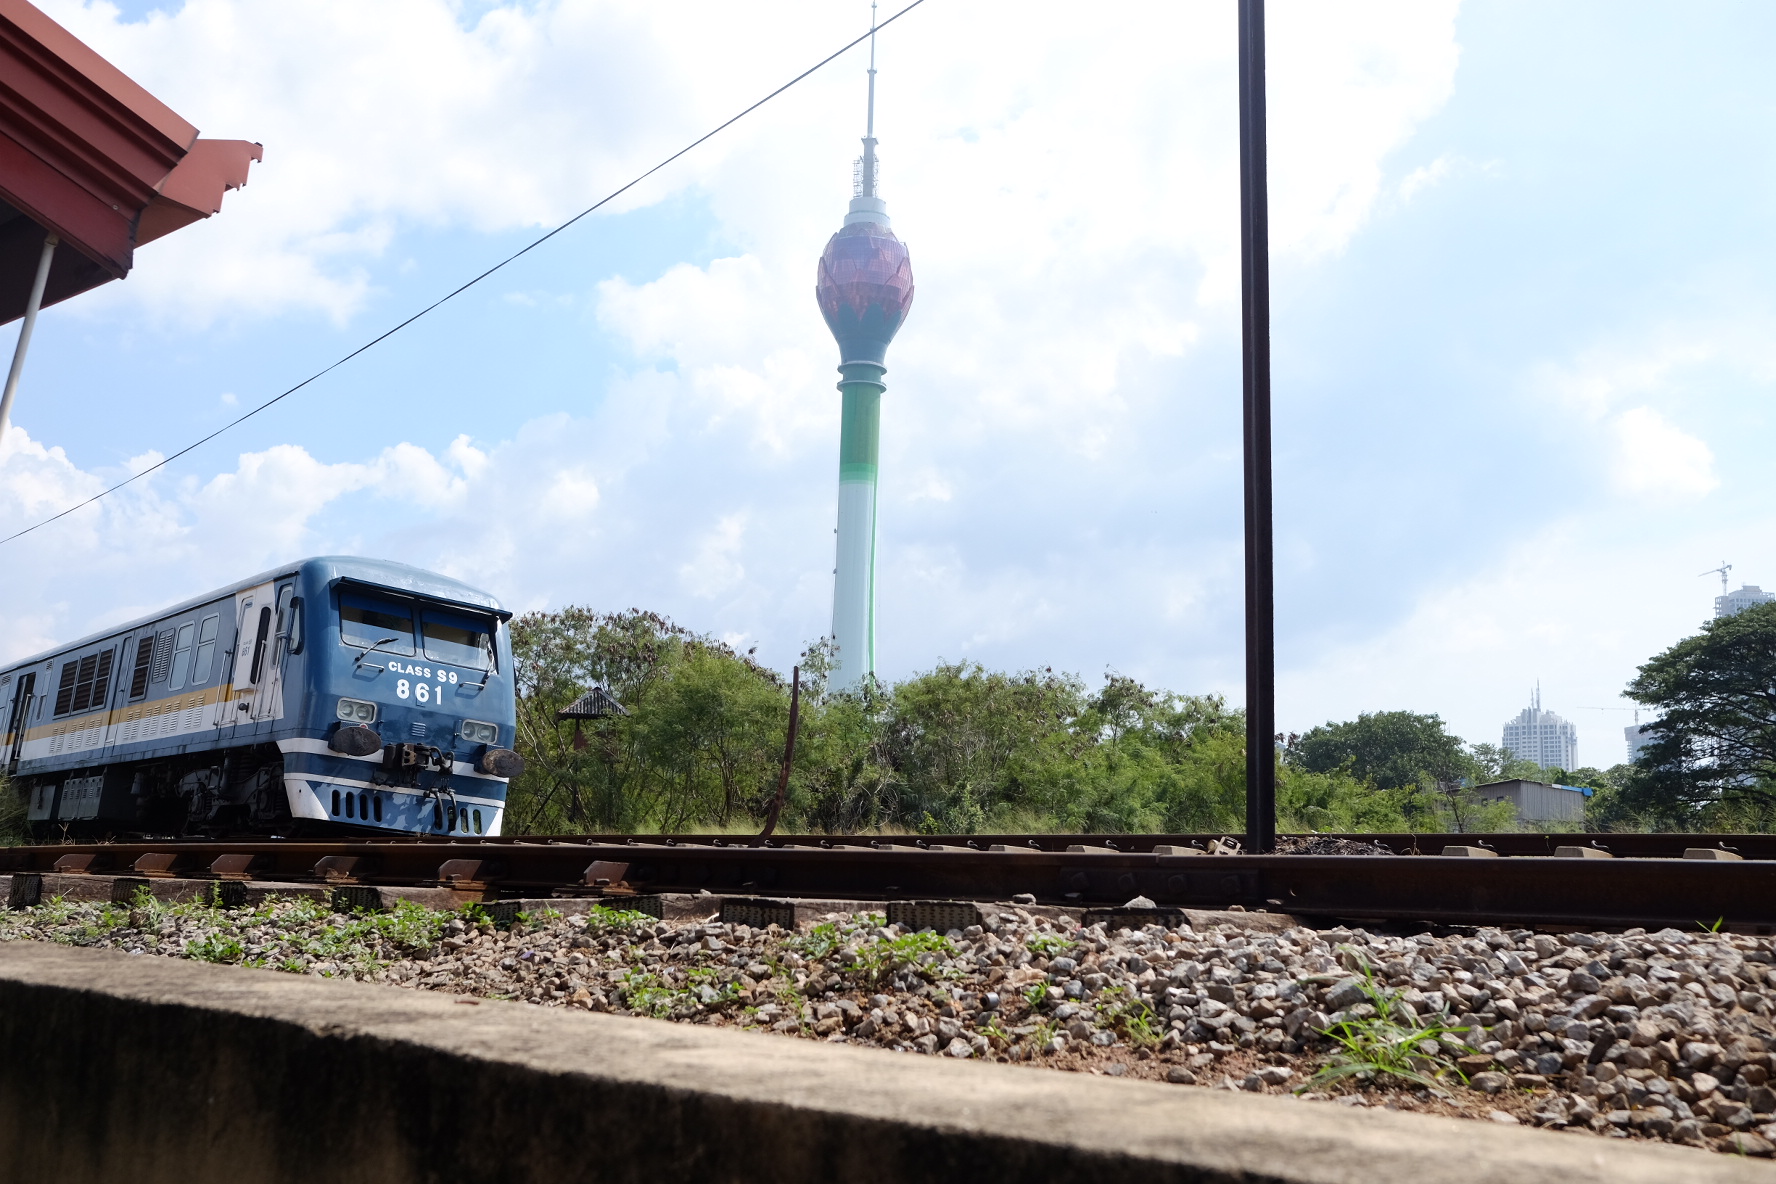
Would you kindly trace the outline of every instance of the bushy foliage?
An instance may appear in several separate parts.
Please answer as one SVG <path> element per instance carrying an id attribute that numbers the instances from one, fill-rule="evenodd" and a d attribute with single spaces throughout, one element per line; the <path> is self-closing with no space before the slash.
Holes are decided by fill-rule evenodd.
<path id="1" fill-rule="evenodd" d="M 1291 758 L 1304 769 L 1324 773 L 1342 769 L 1385 790 L 1415 787 L 1426 774 L 1437 781 L 1458 781 L 1470 772 L 1469 759 L 1460 738 L 1449 734 L 1439 716 L 1401 711 L 1360 714 L 1356 720 L 1319 726 L 1291 740 Z"/>
<path id="2" fill-rule="evenodd" d="M 1437 715 L 1395 711 L 1361 714 L 1356 720 L 1323 725 L 1287 739 L 1286 760 L 1299 770 L 1319 774 L 1343 773 L 1379 790 L 1379 800 L 1364 803 L 1372 815 L 1385 803 L 1383 812 L 1403 817 L 1411 830 L 1466 833 L 1508 830 L 1514 825 L 1514 808 L 1507 802 L 1486 800 L 1475 790 L 1486 783 L 1515 778 L 1548 779 L 1550 773 L 1533 762 L 1516 759 L 1508 750 L 1484 743 L 1469 746 L 1450 732 Z M 1381 829 L 1377 825 L 1351 829 Z"/>
<path id="3" fill-rule="evenodd" d="M 516 830 L 674 830 L 747 821 L 758 811 L 780 756 L 788 714 L 788 691 L 779 675 L 718 641 L 691 633 L 657 615 L 636 610 L 608 615 L 571 607 L 558 613 L 529 613 L 512 624 L 518 686 L 518 738 L 527 768 L 512 790 L 512 827 Z M 627 715 L 573 723 L 558 723 L 555 713 L 598 684 L 629 709 Z"/>
<path id="4" fill-rule="evenodd" d="M 818 645 L 804 654 L 801 717 L 782 828 L 837 833 L 876 831 L 935 833 L 1062 830 L 1075 832 L 1238 831 L 1244 826 L 1245 744 L 1243 715 L 1215 696 L 1177 695 L 1113 673 L 1094 691 L 1077 677 L 1046 669 L 1004 674 L 969 662 L 947 663 L 893 685 L 871 684 L 854 693 L 826 690 L 831 651 Z M 615 614 L 571 609 L 527 615 L 513 624 L 519 679 L 519 738 L 528 771 L 512 786 L 512 832 L 607 830 L 754 830 L 776 790 L 788 723 L 789 681 L 733 648 L 640 610 Z M 1416 788 L 1380 787 L 1344 766 L 1322 770 L 1279 761 L 1279 810 L 1284 827 L 1321 830 L 1404 829 L 1435 813 Z M 596 684 L 607 688 L 629 714 L 578 723 L 556 721 L 555 712 Z"/>

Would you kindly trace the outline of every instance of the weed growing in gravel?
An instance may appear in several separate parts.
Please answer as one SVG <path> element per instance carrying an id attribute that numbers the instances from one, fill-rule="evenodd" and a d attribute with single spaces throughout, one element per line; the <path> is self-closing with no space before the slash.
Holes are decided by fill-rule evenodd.
<path id="1" fill-rule="evenodd" d="M 1072 948 L 1075 943 L 1056 934 L 1043 933 L 1034 935 L 1025 940 L 1026 947 L 1038 956 L 1052 958 L 1059 956 Z"/>
<path id="2" fill-rule="evenodd" d="M 855 956 L 857 966 L 870 985 L 879 985 L 900 970 L 909 968 L 932 979 L 954 976 L 939 966 L 940 962 L 953 957 L 956 952 L 954 944 L 947 938 L 932 931 L 922 931 L 891 938 L 878 938 L 859 947 Z"/>
<path id="3" fill-rule="evenodd" d="M 1349 1076 L 1369 1080 L 1379 1077 L 1392 1077 L 1432 1089 L 1440 1088 L 1438 1078 L 1451 1073 L 1465 1084 L 1466 1079 L 1444 1047 L 1444 1037 L 1466 1032 L 1445 1024 L 1422 1025 L 1418 1016 L 1401 1002 L 1403 992 L 1389 991 L 1377 983 L 1367 959 L 1347 948 L 1362 978 L 1360 984 L 1373 1015 L 1352 1016 L 1322 1031 L 1339 1045 L 1322 1067 L 1296 1092 L 1302 1092 Z M 1467 1052 L 1474 1051 L 1458 1038 L 1457 1046 Z"/>
<path id="4" fill-rule="evenodd" d="M 988 1039 L 997 1048 L 1006 1048 L 1013 1042 L 1013 1037 L 1003 1026 L 1001 1016 L 995 1013 L 991 1015 L 977 1026 L 977 1031 Z"/>
<path id="5" fill-rule="evenodd" d="M 590 934 L 599 935 L 614 929 L 631 930 L 653 926 L 658 920 L 648 913 L 595 905 L 588 909 L 583 922 L 584 928 Z M 558 918 L 562 915 L 552 909 L 545 909 L 534 915 L 521 915 L 520 920 L 528 924 L 545 923 L 552 917 Z"/>
<path id="6" fill-rule="evenodd" d="M 76 918 L 80 911 L 80 906 L 62 897 L 58 896 L 38 906 L 36 920 L 37 924 L 47 929 L 59 929 L 67 926 Z M 55 940 L 65 940 L 58 936 Z"/>
<path id="7" fill-rule="evenodd" d="M 1030 1034 L 1032 1046 L 1037 1049 L 1043 1049 L 1060 1033 L 1060 1026 L 1058 1021 L 1051 1018 L 1036 1020 Z"/>
<path id="8" fill-rule="evenodd" d="M 1046 983 L 1036 983 L 1026 988 L 1023 993 L 1023 997 L 1030 1011 L 1034 1013 L 1046 1007 L 1048 1002 L 1047 987 Z"/>
<path id="9" fill-rule="evenodd" d="M 812 961 L 822 961 L 830 957 L 841 948 L 844 939 L 835 923 L 827 922 L 812 926 L 807 933 L 792 937 L 783 943 L 785 947 Z"/>
<path id="10" fill-rule="evenodd" d="M 1099 1011 L 1106 1025 L 1117 1029 L 1133 1048 L 1156 1047 L 1162 1040 L 1164 1024 L 1147 1004 L 1121 987 L 1108 987 L 1100 994 Z"/>
<path id="11" fill-rule="evenodd" d="M 188 944 L 185 950 L 186 955 L 194 960 L 217 963 L 238 963 L 245 957 L 245 948 L 237 938 L 217 933 Z"/>
<path id="12" fill-rule="evenodd" d="M 655 972 L 631 970 L 625 976 L 618 992 L 624 1004 L 633 1012 L 658 1018 L 668 1018 L 678 1009 L 694 1005 L 707 1007 L 724 1005 L 738 997 L 740 989 L 737 983 L 723 981 L 719 971 L 711 967 L 692 968 L 686 975 L 684 986 L 674 986 Z"/>

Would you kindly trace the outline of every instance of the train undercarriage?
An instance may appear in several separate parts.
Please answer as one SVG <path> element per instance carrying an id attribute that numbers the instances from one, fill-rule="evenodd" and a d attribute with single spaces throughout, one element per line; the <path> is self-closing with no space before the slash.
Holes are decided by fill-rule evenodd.
<path id="1" fill-rule="evenodd" d="M 37 841 L 90 841 L 139 837 L 207 837 L 242 834 L 291 834 L 313 828 L 292 817 L 283 781 L 284 757 L 276 745 L 266 744 L 115 764 L 96 769 L 14 778 L 14 789 L 25 797 L 29 830 Z"/>

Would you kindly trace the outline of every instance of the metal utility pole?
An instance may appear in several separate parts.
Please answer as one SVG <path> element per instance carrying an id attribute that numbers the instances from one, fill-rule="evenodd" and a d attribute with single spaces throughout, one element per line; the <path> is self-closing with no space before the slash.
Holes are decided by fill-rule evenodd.
<path id="1" fill-rule="evenodd" d="M 59 242 L 57 234 L 49 233 L 45 238 L 38 266 L 28 298 L 12 361 L 3 391 L 0 395 L 0 441 L 3 441 L 37 316 L 40 309 L 53 257 Z"/>
<path id="2" fill-rule="evenodd" d="M 786 801 L 789 780 L 792 770 L 795 745 L 799 726 L 799 664 L 792 669 L 792 691 L 785 749 L 777 791 L 768 811 L 764 827 L 760 833 L 759 839 L 768 838 L 773 834 Z"/>
<path id="3" fill-rule="evenodd" d="M 1274 851 L 1276 838 L 1276 788 L 1272 497 L 1264 12 L 1264 0 L 1239 0 L 1239 61 L 1242 273 L 1246 676 L 1246 852 L 1261 854 Z"/>

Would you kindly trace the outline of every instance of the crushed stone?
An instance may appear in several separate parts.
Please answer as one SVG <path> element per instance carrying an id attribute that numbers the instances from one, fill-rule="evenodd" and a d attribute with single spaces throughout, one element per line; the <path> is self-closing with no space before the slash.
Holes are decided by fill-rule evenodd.
<path id="1" fill-rule="evenodd" d="M 603 907 L 570 917 L 545 909 L 502 931 L 476 909 L 445 915 L 406 904 L 390 913 L 339 914 L 312 900 L 276 900 L 236 910 L 143 901 L 134 907 L 56 901 L 0 915 L 0 940 L 37 940 L 250 966 L 558 1007 L 758 1030 L 923 1055 L 973 1059 L 1531 1125 L 1612 1138 L 1653 1139 L 1757 1157 L 1776 1154 L 1776 939 L 1702 931 L 1549 934 L 1491 929 L 1398 936 L 1351 929 L 1248 932 L 1237 923 L 1107 930 L 1009 905 L 983 906 L 984 924 L 942 935 L 887 926 L 881 914 L 835 914 L 793 931 L 700 921 L 675 924 Z M 1326 1030 L 1375 1020 L 1378 1001 L 1406 1026 L 1448 1029 L 1414 1044 L 1431 1085 L 1371 1073 L 1315 1080 L 1336 1049 Z"/>

